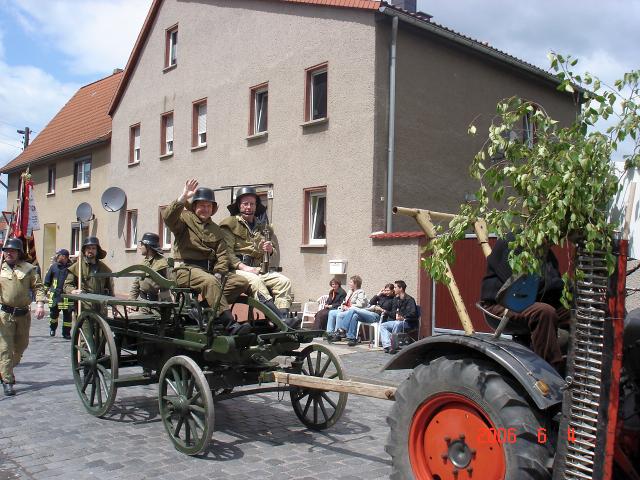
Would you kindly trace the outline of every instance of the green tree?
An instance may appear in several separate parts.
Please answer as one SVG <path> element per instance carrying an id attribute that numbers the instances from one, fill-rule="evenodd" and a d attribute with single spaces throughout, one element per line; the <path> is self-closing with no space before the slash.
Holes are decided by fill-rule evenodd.
<path id="1" fill-rule="evenodd" d="M 610 271 L 614 265 L 610 240 L 617 226 L 609 223 L 608 213 L 619 184 L 611 158 L 620 147 L 631 144 L 631 151 L 623 155 L 625 168 L 640 167 L 640 148 L 638 131 L 640 126 L 639 93 L 640 70 L 627 73 L 610 87 L 588 72 L 582 75 L 572 72 L 578 59 L 551 54 L 551 68 L 560 80 L 558 90 L 571 94 L 581 107 L 579 115 L 571 125 L 562 126 L 548 115 L 543 108 L 525 99 L 514 97 L 499 102 L 485 143 L 472 162 L 470 173 L 479 183 L 475 202 L 462 205 L 459 213 L 446 231 L 439 230 L 439 237 L 428 244 L 424 267 L 437 281 L 445 281 L 445 261 L 452 263 L 454 259 L 453 244 L 464 235 L 477 218 L 485 218 L 492 232 L 501 237 L 510 231 L 519 232 L 511 246 L 510 265 L 515 273 L 535 273 L 539 270 L 542 250 L 546 244 L 561 244 L 565 239 L 578 234 L 588 252 L 605 251 Z M 471 125 L 468 133 L 476 135 L 476 127 Z M 604 121 L 611 125 L 606 128 L 600 127 Z"/>

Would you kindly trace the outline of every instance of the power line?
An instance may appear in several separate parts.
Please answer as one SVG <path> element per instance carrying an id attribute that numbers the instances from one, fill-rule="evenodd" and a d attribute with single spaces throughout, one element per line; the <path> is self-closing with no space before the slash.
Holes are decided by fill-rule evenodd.
<path id="1" fill-rule="evenodd" d="M 2 123 L 15 128 L 22 128 L 15 125 L 0 119 L 0 123 Z"/>
<path id="2" fill-rule="evenodd" d="M 13 144 L 11 144 L 7 142 L 0 141 L 1 144 L 2 142 L 2 144 L 14 147 L 20 150 L 22 150 L 22 148 L 17 146 Z"/>

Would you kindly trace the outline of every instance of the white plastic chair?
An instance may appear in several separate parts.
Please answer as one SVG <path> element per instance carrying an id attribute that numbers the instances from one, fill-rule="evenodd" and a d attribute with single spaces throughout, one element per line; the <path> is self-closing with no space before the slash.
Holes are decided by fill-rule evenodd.
<path id="1" fill-rule="evenodd" d="M 382 315 L 379 321 L 374 323 L 364 323 L 359 321 L 357 325 L 357 334 L 359 334 L 361 326 L 365 327 L 369 327 L 370 330 L 373 329 L 373 337 L 374 347 L 380 347 L 380 326 L 383 320 Z M 371 333 L 371 331 L 368 332 Z"/>
<path id="2" fill-rule="evenodd" d="M 315 320 L 315 314 L 323 308 L 325 304 L 328 299 L 328 295 L 324 295 L 320 297 L 315 302 L 311 301 L 305 303 L 303 307 L 302 320 L 301 327 L 304 327 L 306 322 L 307 323 L 313 324 Z"/>

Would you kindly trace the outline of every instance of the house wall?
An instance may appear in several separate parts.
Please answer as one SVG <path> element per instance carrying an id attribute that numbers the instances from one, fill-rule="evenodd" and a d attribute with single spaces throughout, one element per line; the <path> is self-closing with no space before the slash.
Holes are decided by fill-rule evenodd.
<path id="1" fill-rule="evenodd" d="M 390 246 L 375 246 L 368 236 L 371 232 L 372 172 L 374 149 L 375 61 L 375 17 L 371 12 L 248 0 L 195 2 L 164 1 L 121 102 L 113 116 L 112 159 L 111 174 L 115 184 L 126 191 L 128 199 L 126 208 L 139 210 L 138 231 L 158 231 L 158 207 L 169 203 L 180 194 L 186 178 L 195 177 L 205 186 L 274 182 L 273 221 L 285 274 L 292 279 L 296 300 L 314 299 L 329 289 L 329 259 L 347 259 L 348 275 L 361 274 L 366 290 L 375 294 L 383 283 L 402 277 L 413 287 L 417 283 L 416 246 L 411 240 Z M 328 61 L 328 123 L 303 129 L 304 70 Z M 327 246 L 322 248 L 303 247 L 303 188 L 327 185 Z M 268 138 L 247 141 L 250 87 L 269 81 Z M 206 149 L 191 151 L 191 102 L 206 97 L 208 102 Z M 174 156 L 160 160 L 160 114 L 174 110 Z M 178 67 L 163 73 L 166 29 L 178 23 Z M 128 167 L 130 125 L 141 123 L 141 163 Z M 111 236 L 114 243 L 124 249 L 124 216 L 111 219 Z M 113 258 L 116 269 L 140 260 L 133 250 Z M 226 214 L 229 192 L 217 193 L 221 211 L 213 218 L 219 222 Z M 126 291 L 129 281 L 117 281 L 117 290 Z"/>
<path id="2" fill-rule="evenodd" d="M 34 232 L 38 261 L 46 272 L 51 260 L 45 253 L 43 244 L 45 224 L 55 224 L 55 248 L 65 248 L 71 250 L 71 226 L 76 220 L 76 209 L 80 203 L 86 202 L 91 205 L 95 218 L 89 225 L 89 233 L 98 236 L 102 246 L 108 253 L 106 260 L 107 264 L 116 255 L 107 233 L 107 212 L 101 208 L 100 196 L 108 186 L 110 150 L 108 143 L 91 149 L 82 150 L 70 155 L 62 156 L 48 162 L 34 165 L 30 169 L 34 183 L 35 201 L 39 216 L 41 230 Z M 73 177 L 74 161 L 91 154 L 92 164 L 90 187 L 85 189 L 73 189 Z M 9 184 L 7 209 L 14 208 L 19 184 L 20 172 L 9 174 Z M 48 168 L 52 165 L 56 166 L 56 182 L 54 194 L 47 194 L 48 182 Z"/>
<path id="3" fill-rule="evenodd" d="M 468 176 L 468 169 L 474 156 L 483 146 L 498 100 L 515 95 L 529 99 L 543 106 L 552 117 L 566 124 L 574 119 L 577 111 L 571 96 L 557 92 L 554 85 L 524 72 L 502 64 L 492 58 L 455 45 L 421 29 L 400 22 L 397 45 L 396 142 L 393 204 L 453 213 L 458 211 L 466 193 L 474 193 L 479 185 Z M 380 55 L 388 59 L 391 19 L 379 22 Z M 375 157 L 379 166 L 374 184 L 379 188 L 386 179 L 386 155 Z M 406 218 L 394 218 L 394 231 L 416 230 L 414 220 Z M 374 215 L 379 230 L 384 228 L 384 202 L 374 202 Z M 476 124 L 478 133 L 474 138 L 466 134 L 471 123 Z M 376 199 L 386 194 L 384 190 L 379 190 Z M 379 97 L 379 102 L 386 103 L 387 99 Z M 388 77 L 388 72 L 378 71 L 382 75 Z"/>

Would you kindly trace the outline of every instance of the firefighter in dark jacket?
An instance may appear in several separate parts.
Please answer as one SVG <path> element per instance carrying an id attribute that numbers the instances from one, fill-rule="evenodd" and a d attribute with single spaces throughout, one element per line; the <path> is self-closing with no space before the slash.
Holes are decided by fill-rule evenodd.
<path id="1" fill-rule="evenodd" d="M 72 324 L 72 303 L 66 298 L 62 298 L 64 283 L 68 274 L 68 269 L 70 265 L 69 251 L 65 249 L 61 249 L 56 252 L 55 262 L 54 260 L 45 276 L 43 283 L 48 292 L 48 299 L 50 323 L 50 336 L 54 337 L 58 326 L 58 319 L 61 311 L 63 316 L 62 335 L 65 339 L 70 339 L 70 335 Z"/>
<path id="2" fill-rule="evenodd" d="M 510 312 L 510 322 L 522 322 L 526 324 L 531 332 L 531 347 L 533 351 L 557 369 L 561 371 L 563 362 L 557 332 L 559 326 L 569 325 L 570 312 L 561 306 L 560 300 L 564 286 L 559 270 L 558 260 L 550 249 L 547 249 L 542 266 L 544 272 L 540 276 L 536 302 L 520 313 Z M 502 316 L 506 309 L 497 303 L 496 297 L 500 289 L 513 273 L 508 263 L 509 251 L 509 243 L 515 239 L 514 234 L 509 234 L 503 239 L 499 239 L 496 243 L 487 259 L 487 272 L 482 281 L 481 294 L 481 299 L 486 309 L 495 315 Z"/>

